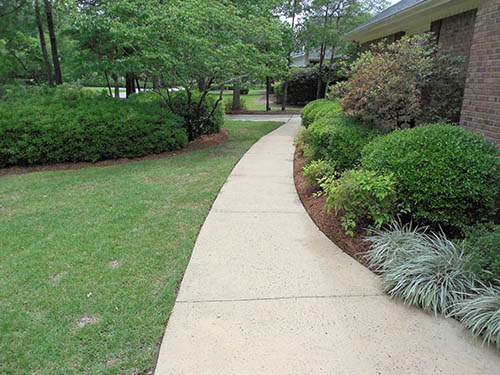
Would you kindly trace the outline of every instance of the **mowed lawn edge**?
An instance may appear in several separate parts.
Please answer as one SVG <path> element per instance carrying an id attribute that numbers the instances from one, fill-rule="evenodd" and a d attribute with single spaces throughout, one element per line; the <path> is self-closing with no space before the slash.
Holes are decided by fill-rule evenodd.
<path id="1" fill-rule="evenodd" d="M 223 144 L 207 149 L 164 159 L 143 161 L 109 167 L 35 173 L 0 177 L 0 374 L 147 374 L 153 367 L 160 340 L 175 300 L 178 285 L 189 260 L 197 236 L 215 198 L 236 163 L 251 146 L 264 135 L 282 125 L 278 122 L 226 121 L 225 126 L 230 132 L 230 139 Z"/>

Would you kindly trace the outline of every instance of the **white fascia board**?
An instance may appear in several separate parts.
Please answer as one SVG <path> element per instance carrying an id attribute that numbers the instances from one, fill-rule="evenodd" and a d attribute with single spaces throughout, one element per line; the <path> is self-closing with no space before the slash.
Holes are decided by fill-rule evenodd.
<path id="1" fill-rule="evenodd" d="M 434 21 L 449 17 L 478 8 L 479 0 L 428 0 L 414 5 L 400 12 L 387 17 L 377 22 L 360 29 L 356 29 L 344 35 L 342 39 L 347 41 L 364 43 L 385 37 L 401 31 L 422 30 L 429 30 L 430 24 Z"/>

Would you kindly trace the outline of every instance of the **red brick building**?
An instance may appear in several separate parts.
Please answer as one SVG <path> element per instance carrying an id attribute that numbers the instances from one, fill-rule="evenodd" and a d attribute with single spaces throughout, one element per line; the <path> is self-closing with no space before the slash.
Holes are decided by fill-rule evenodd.
<path id="1" fill-rule="evenodd" d="M 402 0 L 345 35 L 344 40 L 358 42 L 364 48 L 384 38 L 391 42 L 407 35 L 431 31 L 435 33 L 442 51 L 455 56 L 464 56 L 463 75 L 465 87 L 460 125 L 481 134 L 496 142 L 500 148 L 500 0 Z"/>

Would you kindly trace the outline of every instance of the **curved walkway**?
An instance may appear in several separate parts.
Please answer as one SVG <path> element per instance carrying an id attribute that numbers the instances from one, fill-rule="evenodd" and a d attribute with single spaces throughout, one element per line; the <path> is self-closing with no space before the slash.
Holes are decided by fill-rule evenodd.
<path id="1" fill-rule="evenodd" d="M 155 375 L 180 374 L 215 374 L 219 375 L 268 374 L 276 375 L 291 374 L 499 374 L 500 357 L 495 349 L 484 347 L 454 320 L 434 317 L 415 308 L 407 307 L 383 295 L 380 280 L 371 272 L 341 251 L 320 232 L 305 211 L 295 191 L 293 180 L 293 138 L 299 128 L 300 120 L 296 115 L 283 126 L 263 138 L 250 149 L 236 166 L 217 198 L 200 232 L 162 343 Z"/>

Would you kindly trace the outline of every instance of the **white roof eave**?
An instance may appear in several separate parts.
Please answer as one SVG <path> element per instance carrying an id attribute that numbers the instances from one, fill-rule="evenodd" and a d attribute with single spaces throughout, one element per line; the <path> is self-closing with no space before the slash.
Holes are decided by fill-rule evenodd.
<path id="1" fill-rule="evenodd" d="M 465 12 L 477 8 L 479 0 L 428 0 L 416 4 L 399 12 L 386 17 L 375 23 L 369 24 L 365 27 L 361 26 L 343 35 L 342 39 L 346 41 L 363 43 L 382 38 L 398 32 L 407 30 L 413 28 L 419 24 L 426 24 L 430 25 L 431 22 Z"/>

